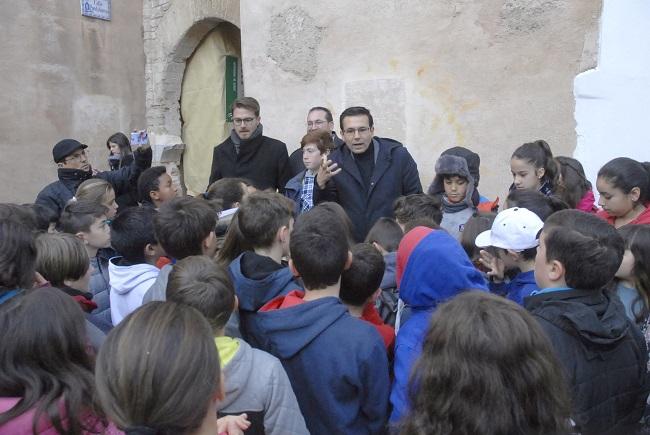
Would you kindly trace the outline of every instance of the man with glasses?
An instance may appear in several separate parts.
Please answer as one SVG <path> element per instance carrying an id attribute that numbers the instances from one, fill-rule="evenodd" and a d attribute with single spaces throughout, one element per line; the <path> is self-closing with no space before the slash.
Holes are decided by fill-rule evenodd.
<path id="1" fill-rule="evenodd" d="M 339 138 L 334 130 L 333 116 L 330 110 L 324 107 L 317 106 L 310 109 L 307 116 L 307 132 L 315 130 L 322 130 L 330 132 L 332 136 L 332 141 L 337 149 L 345 142 L 340 138 Z M 303 161 L 303 151 L 301 146 L 291 154 L 289 158 L 290 162 L 292 177 L 303 171 L 305 168 Z"/>
<path id="2" fill-rule="evenodd" d="M 256 99 L 249 97 L 244 97 L 235 100 L 232 107 L 233 111 L 233 128 L 229 138 L 214 148 L 210 180 L 210 184 L 222 178 L 242 178 L 251 182 L 254 187 L 260 190 L 276 190 L 283 191 L 284 187 L 291 176 L 287 148 L 283 142 L 263 135 L 263 129 L 260 116 L 260 106 Z"/>
<path id="3" fill-rule="evenodd" d="M 52 149 L 53 160 L 58 165 L 58 180 L 46 186 L 38 195 L 35 202 L 51 209 L 59 216 L 67 203 L 74 196 L 78 186 L 84 181 L 91 178 L 99 178 L 108 181 L 113 187 L 116 197 L 135 188 L 139 176 L 143 171 L 151 166 L 152 151 L 149 145 L 142 145 L 133 153 L 134 157 L 132 163 L 117 170 L 111 171 L 98 172 L 93 170 L 86 151 L 87 146 L 74 139 L 66 139 L 59 141 Z"/>
<path id="4" fill-rule="evenodd" d="M 365 107 L 349 107 L 340 116 L 340 126 L 345 145 L 336 150 L 330 157 L 331 161 L 337 164 L 341 171 L 328 182 L 335 184 L 339 204 L 345 209 L 353 224 L 353 234 L 357 241 L 362 242 L 369 230 L 380 217 L 393 217 L 393 202 L 400 196 L 423 192 L 416 163 L 402 144 L 391 139 L 374 136 L 373 117 Z"/>

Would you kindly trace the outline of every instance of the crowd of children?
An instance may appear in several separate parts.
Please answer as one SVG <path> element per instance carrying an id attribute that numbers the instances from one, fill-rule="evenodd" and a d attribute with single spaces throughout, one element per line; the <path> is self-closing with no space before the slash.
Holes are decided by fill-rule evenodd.
<path id="1" fill-rule="evenodd" d="M 64 169 L 70 181 L 52 187 L 50 198 L 35 205 L 0 204 L 0 434 L 386 434 L 640 434 L 650 427 L 648 345 L 650 338 L 650 164 L 622 157 L 604 164 L 595 181 L 599 202 L 579 160 L 554 156 L 548 143 L 540 139 L 515 148 L 510 161 L 512 182 L 505 202 L 479 195 L 480 156 L 467 148 L 456 147 L 443 151 L 433 169 L 435 176 L 427 192 L 400 196 L 392 205 L 393 215 L 377 218 L 362 243 L 356 243 L 355 223 L 337 202 L 332 180 L 341 170 L 327 158 L 334 146 L 330 132 L 310 131 L 301 141 L 304 170 L 290 180 L 283 192 L 256 191 L 245 178 L 218 179 L 199 197 L 180 196 L 164 166 L 146 168 L 147 150 L 131 151 L 127 137 L 119 132 L 106 141 L 113 173 L 90 178 L 78 174 L 90 167 L 81 144 L 66 139 L 53 149 L 54 160 L 78 159 L 79 169 Z"/>

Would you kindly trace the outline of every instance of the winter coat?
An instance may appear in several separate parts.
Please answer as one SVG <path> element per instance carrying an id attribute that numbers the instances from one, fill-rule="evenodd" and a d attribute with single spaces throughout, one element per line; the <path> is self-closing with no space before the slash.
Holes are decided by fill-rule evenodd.
<path id="1" fill-rule="evenodd" d="M 112 323 L 110 311 L 110 283 L 108 269 L 108 262 L 111 257 L 116 255 L 115 251 L 111 249 L 100 249 L 95 257 L 90 258 L 90 264 L 93 270 L 90 281 L 89 289 L 92 294 L 92 300 L 97 304 L 97 308 L 91 313 L 97 321 L 95 323 L 103 332 L 108 333 L 112 327 Z"/>
<path id="2" fill-rule="evenodd" d="M 136 185 L 132 185 L 126 192 L 116 196 L 116 202 L 121 210 L 127 207 L 136 206 L 138 205 L 137 182 Z M 133 154 L 130 154 L 121 159 L 120 158 L 114 159 L 112 155 L 108 159 L 110 170 L 115 171 L 121 169 L 122 167 L 130 165 L 134 161 Z"/>
<path id="3" fill-rule="evenodd" d="M 384 434 L 388 407 L 388 398 L 390 386 L 387 356 L 383 342 L 376 330 L 370 325 L 349 315 L 347 309 L 337 297 L 327 297 L 285 308 L 279 308 L 285 297 L 281 296 L 266 305 L 257 313 L 258 319 L 254 332 L 263 349 L 280 359 L 289 377 L 311 435 L 348 434 Z M 302 292 L 295 293 L 302 298 Z"/>
<path id="4" fill-rule="evenodd" d="M 292 152 L 289 157 L 289 161 L 291 173 L 292 178 L 297 175 L 305 169 L 303 158 L 303 151 L 302 147 L 300 147 Z M 335 147 L 332 152 L 345 144 L 343 140 L 337 136 L 333 130 L 332 132 L 332 140 Z"/>
<path id="5" fill-rule="evenodd" d="M 519 273 L 508 283 L 490 283 L 489 288 L 491 292 L 504 296 L 522 306 L 524 302 L 524 298 L 530 295 L 534 292 L 540 290 L 536 283 L 533 271 Z"/>
<path id="6" fill-rule="evenodd" d="M 620 301 L 616 296 L 603 290 L 577 290 L 571 289 L 538 293 L 525 299 L 525 306 L 537 319 L 549 338 L 559 360 L 564 368 L 564 374 L 571 391 L 573 404 L 572 417 L 580 433 L 587 434 L 628 434 L 643 415 L 649 386 L 646 370 L 648 355 L 644 339 L 637 327 L 630 322 Z"/>
<path id="7" fill-rule="evenodd" d="M 143 296 L 142 301 L 142 305 L 152 301 L 166 301 L 166 290 L 168 279 L 173 267 L 173 264 L 167 264 L 160 269 L 159 270 L 159 274 L 149 288 Z"/>
<path id="8" fill-rule="evenodd" d="M 117 196 L 127 192 L 137 185 L 138 178 L 143 171 L 151 166 L 152 154 L 151 148 L 141 149 L 134 152 L 134 160 L 131 165 L 123 167 L 116 171 L 109 171 L 99 172 L 93 176 L 92 171 L 83 171 L 78 169 L 58 168 L 58 176 L 59 180 L 52 183 L 43 188 L 36 198 L 36 203 L 47 207 L 55 211 L 59 217 L 70 199 L 74 196 L 79 185 L 84 181 L 91 178 L 99 178 L 109 182 L 113 187 Z"/>
<path id="9" fill-rule="evenodd" d="M 111 315 L 114 326 L 120 323 L 122 319 L 142 305 L 144 295 L 156 280 L 160 272 L 160 270 L 154 266 L 146 263 L 130 265 L 120 265 L 120 259 L 123 257 L 115 257 L 109 261 L 109 271 L 111 286 L 110 297 Z"/>
<path id="10" fill-rule="evenodd" d="M 423 192 L 416 163 L 407 150 L 402 144 L 391 139 L 375 137 L 373 140 L 378 151 L 374 168 L 370 181 L 370 188 L 366 190 L 361 174 L 352 154 L 347 146 L 342 146 L 330 155 L 330 160 L 338 164 L 341 172 L 334 176 L 331 181 L 335 184 L 337 195 L 337 202 L 345 209 L 353 224 L 353 235 L 358 242 L 363 241 L 369 230 L 380 217 L 391 217 L 393 213 L 393 201 L 400 196 Z"/>
<path id="11" fill-rule="evenodd" d="M 429 324 L 432 313 L 439 304 L 451 299 L 462 291 L 470 289 L 488 290 L 482 275 L 474 266 L 461 246 L 451 235 L 441 230 L 432 230 L 418 227 L 404 236 L 398 250 L 398 281 L 400 288 L 400 297 L 411 309 L 411 314 L 408 320 L 400 325 L 396 340 L 395 349 L 394 380 L 390 398 L 393 409 L 390 419 L 392 423 L 398 422 L 408 412 L 409 406 L 407 396 L 409 376 L 414 363 L 421 353 L 423 343 Z"/>
<path id="12" fill-rule="evenodd" d="M 282 191 L 287 182 L 291 178 L 287 149 L 283 142 L 266 136 L 260 135 L 248 141 L 242 141 L 238 155 L 235 150 L 235 145 L 230 137 L 214 148 L 211 172 L 209 183 L 211 184 L 219 179 L 232 177 L 245 179 L 249 181 L 259 190 L 269 189 Z"/>
<path id="13" fill-rule="evenodd" d="M 236 339 L 240 346 L 232 359 L 222 366 L 225 398 L 218 405 L 218 415 L 238 415 L 245 412 L 253 425 L 245 433 L 252 434 L 278 435 L 283 434 L 291 435 L 308 434 L 304 419 L 301 413 L 294 393 L 286 373 L 279 360 L 266 352 L 253 348 L 242 340 Z"/>
<path id="14" fill-rule="evenodd" d="M 632 221 L 626 225 L 641 224 L 650 224 L 650 201 L 646 205 L 646 209 L 638 216 Z M 597 216 L 602 218 L 606 220 L 610 225 L 615 225 L 617 217 L 609 215 L 607 211 L 603 210 L 599 210 L 596 214 Z"/>
<path id="15" fill-rule="evenodd" d="M 284 195 L 295 203 L 295 214 L 298 215 L 301 211 L 301 204 L 300 204 L 304 178 L 306 174 L 306 169 L 302 171 L 288 181 L 284 189 Z M 317 179 L 316 176 L 314 180 L 313 197 L 313 203 L 315 205 L 321 202 L 330 201 L 335 201 L 336 199 L 335 185 L 332 183 L 327 183 L 324 189 L 320 189 L 317 183 Z"/>
<path id="16" fill-rule="evenodd" d="M 287 294 L 290 291 L 303 288 L 294 280 L 294 277 L 288 267 L 282 267 L 275 271 L 260 279 L 252 279 L 244 275 L 241 264 L 243 255 L 256 255 L 253 253 L 245 253 L 239 256 L 228 266 L 239 302 L 240 330 L 242 338 L 254 347 L 260 348 L 260 344 L 251 333 L 257 322 L 257 312 L 262 306 L 278 296 Z"/>
<path id="17" fill-rule="evenodd" d="M 576 206 L 576 209 L 590 213 L 598 213 L 598 208 L 595 203 L 595 197 L 592 190 L 590 189 L 584 195 Z"/>
<path id="18" fill-rule="evenodd" d="M 31 435 L 34 433 L 32 427 L 35 416 L 36 409 L 31 409 L 11 420 L 3 425 L 0 425 L 0 434 L 15 435 Z M 59 435 L 51 421 L 46 417 L 47 413 L 43 413 L 36 427 L 36 433 L 39 435 Z M 99 422 L 93 426 L 94 431 L 82 431 L 83 435 L 97 434 L 112 435 L 123 435 L 123 432 L 118 430 L 113 424 L 109 423 L 106 426 Z M 0 397 L 0 414 L 4 413 L 12 409 L 22 398 Z M 64 404 L 61 402 L 59 408 L 59 413 L 62 417 L 62 423 L 65 428 L 67 425 L 67 421 Z M 82 420 L 91 425 L 95 417 L 88 413 L 87 419 Z"/>

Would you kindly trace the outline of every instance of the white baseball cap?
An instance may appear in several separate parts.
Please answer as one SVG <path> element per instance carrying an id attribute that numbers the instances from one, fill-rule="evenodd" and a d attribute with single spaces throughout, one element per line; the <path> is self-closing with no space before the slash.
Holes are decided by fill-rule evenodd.
<path id="1" fill-rule="evenodd" d="M 524 208 L 514 207 L 498 213 L 490 230 L 480 233 L 476 238 L 475 242 L 476 246 L 481 248 L 490 246 L 517 251 L 520 251 L 538 246 L 538 235 L 544 224 L 542 220 L 533 212 Z"/>

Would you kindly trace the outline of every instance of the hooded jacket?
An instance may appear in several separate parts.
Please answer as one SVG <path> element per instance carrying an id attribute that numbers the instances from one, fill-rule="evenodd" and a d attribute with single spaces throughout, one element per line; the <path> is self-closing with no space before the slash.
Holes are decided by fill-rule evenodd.
<path id="1" fill-rule="evenodd" d="M 393 409 L 390 419 L 392 423 L 398 422 L 408 411 L 407 389 L 409 376 L 414 363 L 421 353 L 423 343 L 432 313 L 439 304 L 449 300 L 464 290 L 487 290 L 485 281 L 481 273 L 474 267 L 461 246 L 455 239 L 444 231 L 418 227 L 406 234 L 400 243 L 397 256 L 398 282 L 400 289 L 400 297 L 412 310 L 409 319 L 401 325 L 396 340 L 395 350 L 394 381 L 390 398 Z"/>
<path id="2" fill-rule="evenodd" d="M 230 272 L 239 302 L 239 327 L 242 338 L 255 347 L 260 347 L 260 343 L 256 339 L 251 333 L 256 324 L 257 312 L 261 307 L 273 299 L 281 295 L 285 295 L 291 291 L 303 288 L 295 281 L 291 272 L 288 267 L 282 267 L 272 272 L 260 279 L 255 279 L 247 277 L 242 271 L 242 257 L 245 255 L 256 255 L 252 253 L 245 252 L 232 261 L 229 267 Z"/>
<path id="3" fill-rule="evenodd" d="M 308 434 L 304 419 L 301 413 L 294 393 L 286 373 L 279 360 L 271 355 L 260 350 L 251 348 L 246 342 L 236 339 L 239 346 L 233 358 L 222 367 L 225 385 L 224 389 L 225 397 L 219 404 L 218 416 L 246 413 L 253 426 L 245 432 L 258 433 L 269 435 L 293 434 L 297 435 Z"/>
<path id="4" fill-rule="evenodd" d="M 643 212 L 632 221 L 626 225 L 643 224 L 650 224 L 650 202 L 645 204 L 646 208 Z M 617 217 L 610 215 L 607 211 L 603 210 L 599 210 L 596 214 L 597 216 L 602 218 L 606 220 L 610 225 L 615 225 Z"/>
<path id="5" fill-rule="evenodd" d="M 290 171 L 289 159 L 286 144 L 278 140 L 262 135 L 260 130 L 260 134 L 247 140 L 242 140 L 237 154 L 234 141 L 229 137 L 223 142 L 214 148 L 210 179 L 210 184 L 222 178 L 232 177 L 249 179 L 257 189 L 262 190 L 270 189 L 282 191 L 291 176 Z"/>
<path id="6" fill-rule="evenodd" d="M 648 394 L 648 377 L 646 370 L 648 355 L 644 339 L 637 327 L 632 324 L 626 316 L 624 308 L 616 296 L 602 290 L 560 290 L 533 295 L 525 299 L 525 308 L 535 316 L 546 333 L 564 369 L 564 374 L 570 386 L 573 406 L 572 417 L 580 433 L 587 434 L 620 434 L 635 433 L 632 429 L 643 415 Z"/>
<path id="7" fill-rule="evenodd" d="M 150 264 L 137 264 L 126 266 L 120 265 L 119 260 L 123 257 L 115 257 L 110 260 L 109 265 L 109 272 L 111 287 L 110 295 L 111 315 L 113 323 L 116 326 L 125 317 L 143 304 L 143 298 L 145 294 L 156 280 L 161 270 Z"/>
<path id="8" fill-rule="evenodd" d="M 279 297 L 262 308 L 258 313 L 258 328 L 255 333 L 263 349 L 280 359 L 289 377 L 311 435 L 342 434 L 379 434 L 384 433 L 388 408 L 389 376 L 387 356 L 383 342 L 376 330 L 370 325 L 349 315 L 347 309 L 337 297 L 327 297 L 285 308 L 279 308 L 285 297 Z"/>
<path id="9" fill-rule="evenodd" d="M 540 290 L 536 283 L 533 270 L 527 272 L 520 272 L 508 283 L 496 283 L 490 282 L 489 287 L 491 292 L 504 296 L 522 306 L 524 303 L 524 298 L 530 295 L 534 292 Z"/>
<path id="10" fill-rule="evenodd" d="M 151 166 L 152 156 L 152 151 L 149 146 L 145 149 L 139 149 L 134 152 L 134 161 L 129 165 L 123 167 L 116 171 L 109 171 L 99 172 L 93 176 L 92 171 L 83 171 L 79 169 L 61 168 L 58 169 L 58 176 L 59 180 L 52 183 L 43 188 L 36 198 L 35 203 L 45 206 L 55 211 L 59 217 L 65 206 L 74 195 L 79 185 L 84 181 L 91 178 L 99 178 L 108 182 L 113 186 L 116 196 L 126 193 L 136 185 L 138 178 L 143 171 Z"/>
<path id="11" fill-rule="evenodd" d="M 329 159 L 338 164 L 341 171 L 329 181 L 334 183 L 338 202 L 345 209 L 353 224 L 353 233 L 356 241 L 363 241 L 369 230 L 380 217 L 389 217 L 393 215 L 392 203 L 400 196 L 423 192 L 416 164 L 406 148 L 400 143 L 391 139 L 374 137 L 373 141 L 377 154 L 374 168 L 370 181 L 370 188 L 366 190 L 361 174 L 352 154 L 347 146 L 342 146 L 332 153 Z"/>

